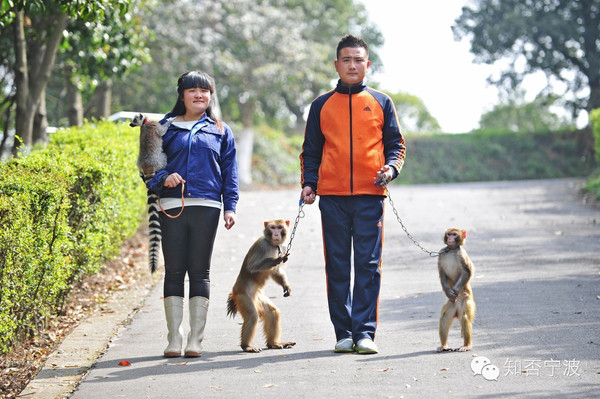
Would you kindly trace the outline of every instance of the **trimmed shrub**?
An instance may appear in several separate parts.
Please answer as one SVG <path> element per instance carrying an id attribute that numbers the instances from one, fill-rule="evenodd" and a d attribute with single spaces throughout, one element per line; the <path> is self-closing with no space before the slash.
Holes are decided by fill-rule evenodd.
<path id="1" fill-rule="evenodd" d="M 403 184 L 422 184 L 452 182 L 537 179 L 587 176 L 593 170 L 594 164 L 590 146 L 591 135 L 588 130 L 574 132 L 554 133 L 475 133 L 455 135 L 447 134 L 425 135 L 407 135 L 407 156 L 405 166 L 398 181 Z"/>
<path id="2" fill-rule="evenodd" d="M 590 120 L 593 127 L 594 137 L 594 145 L 595 159 L 597 163 L 600 163 L 600 108 L 591 111 L 590 116 Z M 584 186 L 584 191 L 592 194 L 595 200 L 600 201 L 600 174 L 596 170 L 596 175 L 588 181 L 585 187 Z"/>
<path id="3" fill-rule="evenodd" d="M 595 160 L 600 163 L 600 108 L 592 110 L 590 114 L 590 121 L 592 125 L 594 134 L 594 142 Z"/>
<path id="4" fill-rule="evenodd" d="M 137 228 L 145 207 L 145 191 L 135 164 L 138 145 L 138 132 L 124 125 L 103 122 L 96 125 L 90 124 L 78 129 L 63 130 L 54 134 L 46 148 L 0 165 L 0 351 L 7 352 L 12 342 L 25 334 L 33 334 L 44 325 L 47 316 L 58 313 L 73 283 L 84 275 L 97 272 L 105 260 L 118 252 L 124 239 L 132 235 Z"/>
<path id="5" fill-rule="evenodd" d="M 488 181 L 555 178 L 588 176 L 592 172 L 595 165 L 593 156 L 592 133 L 588 130 L 568 132 L 537 133 L 489 132 L 458 134 L 406 134 L 407 158 L 401 175 L 393 184 L 426 184 L 448 182 Z M 301 151 L 303 139 L 302 135 L 287 135 L 281 132 L 263 127 L 256 130 L 253 161 L 253 181 L 259 185 L 263 184 L 270 187 L 280 185 L 300 185 L 300 168 L 298 155 Z"/>

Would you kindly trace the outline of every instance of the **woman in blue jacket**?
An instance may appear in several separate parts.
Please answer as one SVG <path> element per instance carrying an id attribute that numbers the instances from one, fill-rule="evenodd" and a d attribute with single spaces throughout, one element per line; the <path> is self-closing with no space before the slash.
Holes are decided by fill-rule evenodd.
<path id="1" fill-rule="evenodd" d="M 187 272 L 189 281 L 189 308 L 190 330 L 184 352 L 185 357 L 200 357 L 202 351 L 201 344 L 204 334 L 210 291 L 210 268 L 212 252 L 220 214 L 222 208 L 226 229 L 230 229 L 235 223 L 235 211 L 239 197 L 235 142 L 231 129 L 214 115 L 212 103 L 215 91 L 213 79 L 203 71 L 191 71 L 179 76 L 177 88 L 178 96 L 176 104 L 160 123 L 171 122 L 163 138 L 163 149 L 167 156 L 167 166 L 148 182 L 148 187 L 161 197 L 161 205 L 165 212 L 161 214 L 162 246 L 165 264 L 164 305 L 168 331 L 168 345 L 164 352 L 165 357 L 181 356 L 183 337 L 181 326 L 183 315 L 184 280 Z M 174 216 L 181 211 L 181 215 L 175 218 L 167 217 L 166 212 Z"/>

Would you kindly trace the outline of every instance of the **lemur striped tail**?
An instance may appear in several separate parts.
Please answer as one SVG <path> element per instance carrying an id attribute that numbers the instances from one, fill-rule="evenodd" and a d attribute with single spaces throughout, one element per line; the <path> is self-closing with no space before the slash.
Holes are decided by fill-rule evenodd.
<path id="1" fill-rule="evenodd" d="M 149 229 L 149 267 L 152 273 L 156 272 L 158 265 L 160 252 L 160 248 L 162 236 L 161 230 L 158 200 L 158 196 L 150 190 L 147 190 L 148 225 Z M 146 182 L 151 179 L 151 176 L 145 179 Z"/>

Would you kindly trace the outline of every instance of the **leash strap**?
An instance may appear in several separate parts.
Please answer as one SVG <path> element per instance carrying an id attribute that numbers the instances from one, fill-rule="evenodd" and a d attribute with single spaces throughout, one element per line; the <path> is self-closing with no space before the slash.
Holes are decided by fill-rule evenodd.
<path id="1" fill-rule="evenodd" d="M 163 208 L 161 204 L 161 200 L 159 195 L 158 197 L 158 204 L 160 208 L 161 211 L 168 217 L 172 219 L 178 218 L 182 213 L 184 209 L 185 204 L 184 195 L 184 191 L 185 185 L 182 181 L 181 186 L 182 184 L 181 195 L 181 203 L 182 201 L 181 209 L 178 214 L 173 216 L 173 215 L 168 214 Z"/>

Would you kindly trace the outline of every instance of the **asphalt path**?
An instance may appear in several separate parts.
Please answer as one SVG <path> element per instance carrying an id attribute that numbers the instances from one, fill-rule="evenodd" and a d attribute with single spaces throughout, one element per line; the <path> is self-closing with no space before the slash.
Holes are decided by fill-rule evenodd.
<path id="1" fill-rule="evenodd" d="M 226 301 L 246 251 L 261 232 L 264 219 L 285 218 L 294 221 L 298 213 L 299 190 L 259 191 L 241 192 L 236 226 L 231 230 L 219 229 L 213 256 L 210 305 L 201 359 L 162 358 L 167 336 L 162 303 L 162 281 L 146 293 L 145 301 L 128 324 L 121 326 L 102 355 L 93 364 L 69 397 L 84 399 L 107 398 L 429 398 L 437 397 L 526 398 L 600 398 L 600 209 L 584 204 L 576 194 L 583 181 L 578 179 L 407 186 L 393 186 L 391 192 L 398 214 L 409 233 L 427 251 L 438 251 L 443 245 L 441 238 L 446 227 L 459 227 L 468 230 L 466 248 L 476 268 L 472 284 L 477 310 L 473 331 L 473 351 L 437 353 L 439 312 L 445 300 L 437 275 L 437 262 L 409 239 L 386 200 L 384 256 L 377 336 L 379 355 L 334 354 L 335 335 L 328 316 L 319 205 L 304 206 L 305 215 L 299 222 L 286 268 L 292 289 L 291 297 L 284 298 L 280 287 L 269 281 L 265 290 L 282 312 L 283 339 L 297 342 L 294 348 L 282 350 L 264 350 L 259 354 L 243 353 L 239 347 L 240 315 L 233 319 L 226 317 Z M 70 385 L 60 378 L 78 379 L 56 365 L 42 372 L 39 379 L 53 377 L 53 386 Z M 449 344 L 453 347 L 461 346 L 460 328 L 456 322 L 450 333 Z M 47 397 L 35 383 L 23 392 L 24 397 Z M 85 337 L 74 345 L 86 347 Z M 255 345 L 262 345 L 262 337 L 257 337 Z"/>

